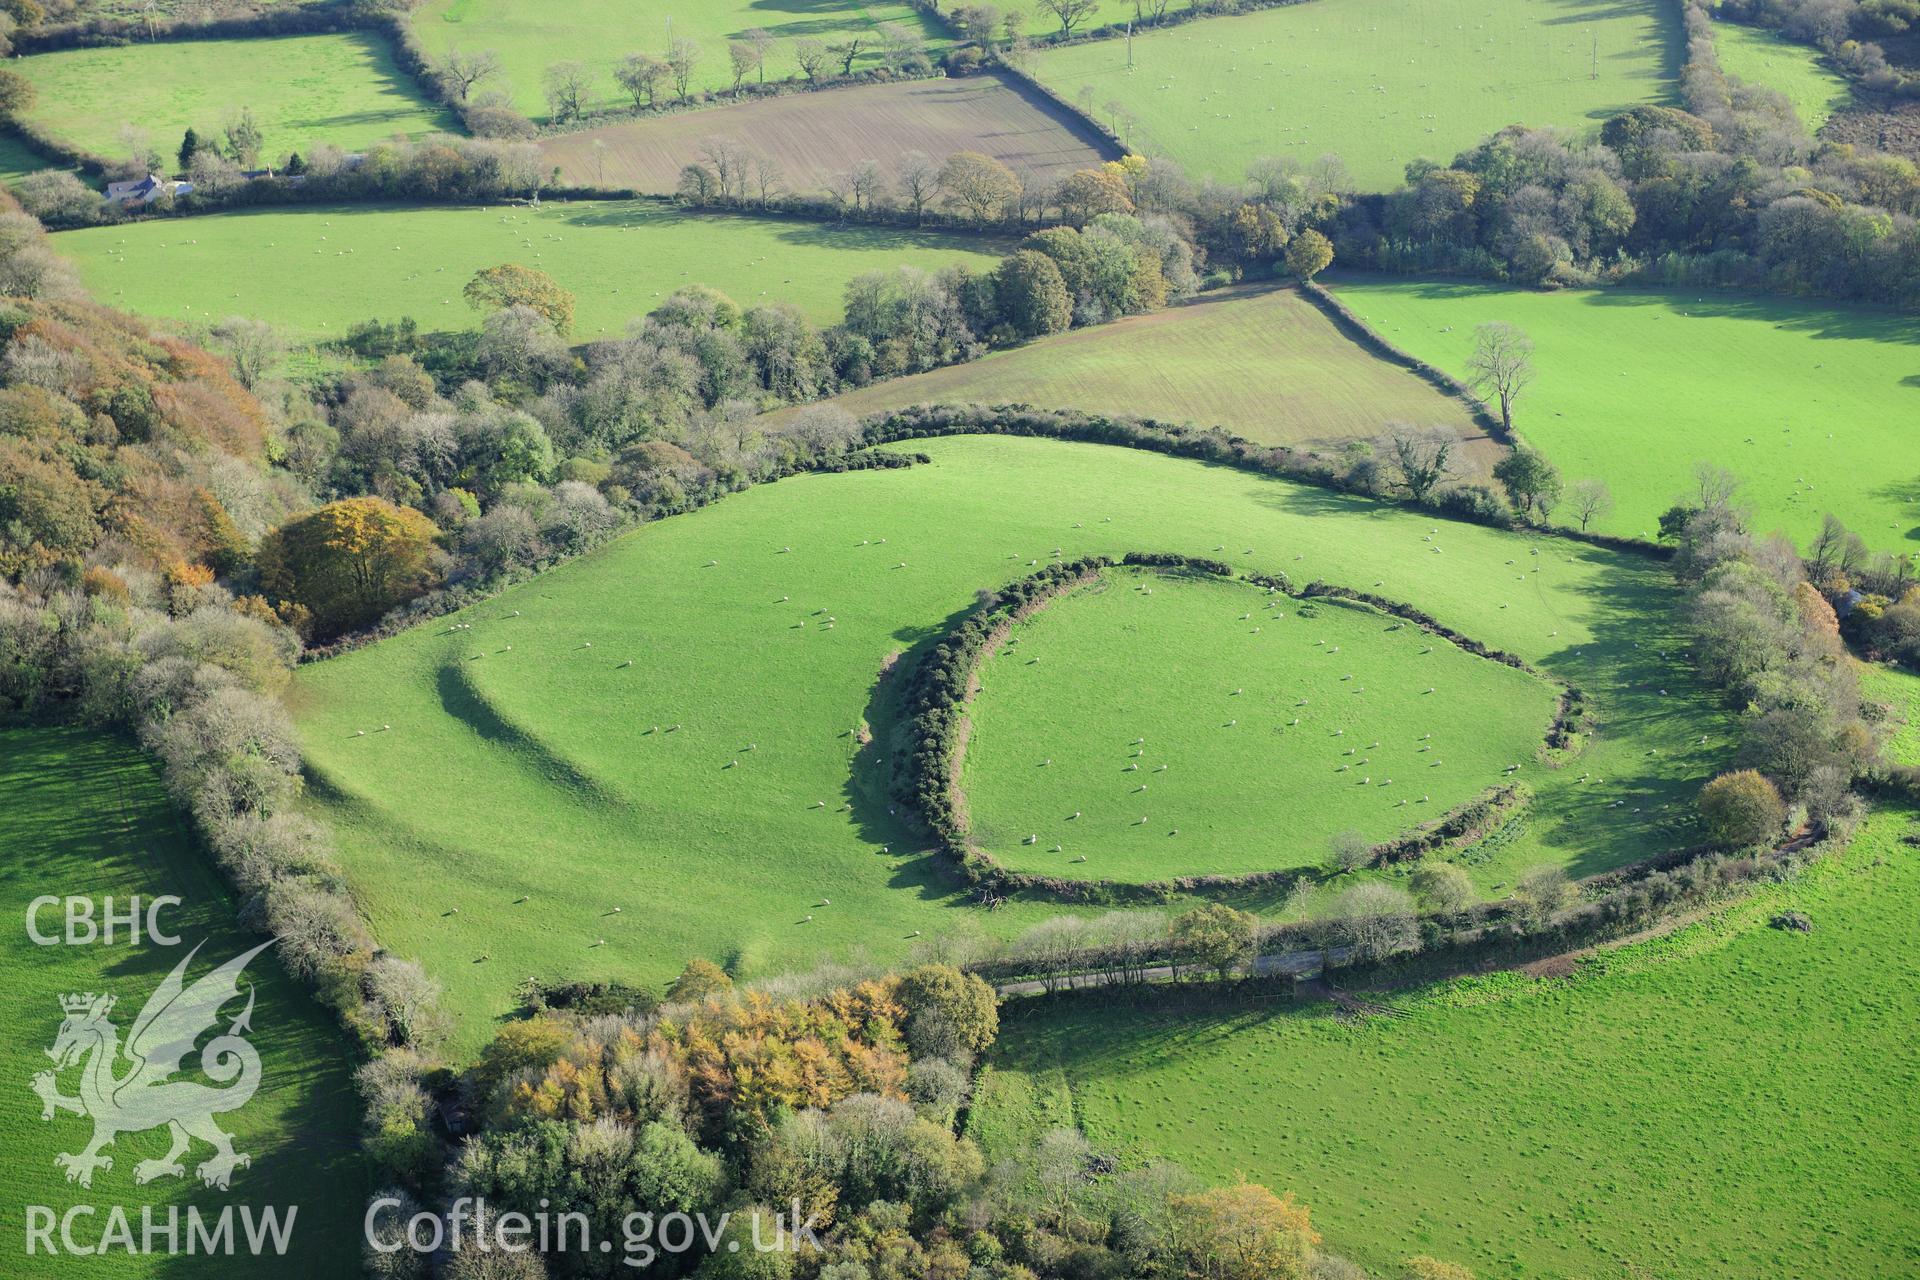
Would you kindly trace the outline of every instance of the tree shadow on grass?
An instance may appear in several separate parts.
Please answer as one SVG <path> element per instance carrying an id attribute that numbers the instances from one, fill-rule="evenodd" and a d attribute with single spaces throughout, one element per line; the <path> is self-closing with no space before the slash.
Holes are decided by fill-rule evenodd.
<path id="1" fill-rule="evenodd" d="M 1604 775 L 1587 784 L 1541 788 L 1528 812 L 1538 843 L 1562 856 L 1567 873 L 1577 878 L 1597 874 L 1698 841 L 1692 801 L 1699 784 L 1726 767 L 1734 728 L 1716 693 L 1695 674 L 1678 614 L 1684 602 L 1677 588 L 1663 581 L 1660 566 L 1618 565 L 1584 586 L 1568 587 L 1593 605 L 1585 622 L 1595 638 L 1587 653 L 1563 662 L 1561 672 L 1581 685 L 1596 705 L 1600 739 L 1629 738 L 1642 755 L 1614 755 Z M 1587 771 L 1594 747 L 1561 769 Z"/>
<path id="2" fill-rule="evenodd" d="M 904 698 L 913 676 L 935 647 L 973 609 L 969 602 L 932 626 L 904 628 L 893 634 L 909 646 L 874 678 L 861 721 L 870 730 L 868 740 L 854 747 L 842 793 L 858 837 L 879 857 L 891 861 L 888 887 L 915 893 L 922 901 L 962 903 L 969 891 L 933 849 L 931 837 L 914 814 L 894 797 L 894 786 L 909 747 Z"/>
<path id="3" fill-rule="evenodd" d="M 995 1066 L 1030 1071 L 1058 1068 L 1065 1070 L 1069 1084 L 1078 1079 L 1120 1080 L 1155 1070 L 1167 1060 L 1193 1061 L 1195 1056 L 1266 1025 L 1317 1016 L 1322 1005 L 1289 1002 L 1276 994 L 1249 1008 L 1242 993 L 1210 989 L 1214 983 L 1133 990 L 1116 989 L 1110 994 L 1083 992 L 1008 1001 L 1002 1005 L 1001 1035 L 994 1051 Z"/>

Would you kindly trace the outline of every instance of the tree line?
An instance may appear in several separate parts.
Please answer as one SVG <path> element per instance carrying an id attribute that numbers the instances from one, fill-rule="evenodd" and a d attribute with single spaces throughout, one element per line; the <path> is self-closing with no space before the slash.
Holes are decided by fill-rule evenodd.
<path id="1" fill-rule="evenodd" d="M 1547 130 L 1511 127 L 1444 164 L 1425 159 L 1408 165 L 1405 186 L 1382 197 L 1351 199 L 1341 209 L 1333 239 L 1344 261 L 1395 271 L 1466 274 L 1526 284 L 1585 285 L 1622 281 L 1751 288 L 1881 302 L 1909 308 L 1920 304 L 1920 173 L 1909 159 L 1809 138 L 1791 105 L 1779 93 L 1740 82 L 1720 72 L 1705 11 L 1690 3 L 1685 10 L 1689 40 L 1682 82 L 1688 109 L 1643 106 L 1613 116 L 1591 142 Z"/>
<path id="2" fill-rule="evenodd" d="M 507 1023 L 472 1063 L 452 1075 L 423 1057 L 390 1054 L 360 1073 L 369 1106 L 368 1148 L 395 1186 L 382 1191 L 365 1265 L 380 1280 L 425 1277 L 431 1259 L 402 1243 L 406 1216 L 471 1196 L 497 1214 L 572 1213 L 586 1220 L 589 1238 L 618 1241 L 638 1215 L 731 1214 L 726 1228 L 688 1251 L 655 1256 L 650 1270 L 705 1280 L 921 1280 L 928 1275 L 1003 1280 L 1119 1274 L 1150 1280 L 1365 1280 L 1369 1273 L 1326 1250 L 1305 1206 L 1255 1183 L 1209 1186 L 1172 1163 L 1130 1171 L 1071 1127 L 994 1138 L 990 1152 L 956 1129 L 973 1095 L 976 1063 L 998 1036 L 997 1001 L 982 981 L 932 957 L 897 974 L 844 978 L 802 996 L 739 985 L 710 961 L 692 961 L 664 994 L 620 992 L 618 1007 L 559 1007 L 537 998 L 524 1019 Z M 461 1280 L 620 1275 L 620 1257 L 556 1244 L 508 1252 L 470 1232 L 446 1250 L 438 1272 Z M 453 1151 L 427 1133 L 430 1091 L 457 1096 L 475 1126 Z M 770 1218 L 790 1211 L 813 1221 L 816 1238 L 778 1252 L 751 1248 L 754 1231 L 771 1240 Z M 1401 1280 L 1472 1280 L 1466 1269 L 1417 1255 L 1390 1273 Z"/>

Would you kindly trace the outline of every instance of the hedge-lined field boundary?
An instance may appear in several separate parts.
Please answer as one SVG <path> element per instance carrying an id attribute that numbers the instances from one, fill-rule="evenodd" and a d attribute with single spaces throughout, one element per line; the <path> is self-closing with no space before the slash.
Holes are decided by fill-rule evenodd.
<path id="1" fill-rule="evenodd" d="M 1000 435 L 1042 437 L 1071 442 L 1113 445 L 1213 463 L 1264 476 L 1279 478 L 1444 517 L 1511 531 L 1525 531 L 1663 560 L 1672 558 L 1673 548 L 1662 543 L 1521 522 L 1506 503 L 1483 486 L 1459 486 L 1438 492 L 1426 501 L 1377 493 L 1351 482 L 1337 462 L 1311 450 L 1252 442 L 1218 427 L 1202 429 L 1142 417 L 1110 415 L 1075 409 L 1046 409 L 1019 402 L 989 405 L 967 402 L 919 405 L 877 412 L 861 420 L 867 445 L 877 445 L 952 435 Z"/>
<path id="2" fill-rule="evenodd" d="M 1414 608 L 1320 582 L 1296 590 L 1284 575 L 1242 574 L 1226 562 L 1174 553 L 1133 551 L 1118 560 L 1095 555 L 1051 565 L 988 595 L 937 641 L 912 674 L 907 690 L 906 761 L 894 781 L 895 794 L 911 806 L 936 838 L 936 853 L 960 880 L 989 899 L 1028 891 L 1067 901 L 1112 904 L 1162 902 L 1178 895 L 1288 886 L 1314 872 L 1299 866 L 1233 875 L 1189 876 L 1142 882 L 1080 879 L 1011 871 L 973 843 L 960 779 L 970 727 L 969 709 L 979 687 L 979 670 L 1004 642 L 1012 627 L 1068 592 L 1119 566 L 1170 574 L 1192 574 L 1241 583 L 1304 602 L 1319 598 L 1341 599 L 1405 621 L 1477 657 L 1509 666 L 1545 681 L 1550 679 L 1520 658 L 1472 641 Z M 1382 864 L 1405 862 L 1480 838 L 1524 802 L 1525 792 L 1515 783 L 1496 785 L 1445 813 L 1372 847 L 1370 862 Z M 1565 685 L 1544 745 L 1564 739 L 1568 699 Z"/>

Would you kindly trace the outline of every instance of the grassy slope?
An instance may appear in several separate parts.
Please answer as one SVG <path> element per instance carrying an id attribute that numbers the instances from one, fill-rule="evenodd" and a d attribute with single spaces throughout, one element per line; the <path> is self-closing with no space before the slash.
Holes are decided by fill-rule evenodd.
<path id="1" fill-rule="evenodd" d="M 221 1205 L 297 1206 L 292 1252 L 275 1274 L 339 1278 L 357 1272 L 358 1219 L 368 1187 L 354 1139 L 357 1111 L 340 1038 L 312 1001 L 265 956 L 252 964 L 247 975 L 259 985 L 252 1038 L 264 1061 L 261 1089 L 247 1106 L 220 1119 L 254 1163 L 235 1173 L 231 1194 L 204 1191 L 191 1171 L 211 1150 L 197 1143 L 188 1158 L 189 1178 L 134 1185 L 134 1163 L 165 1153 L 165 1131 L 122 1135 L 111 1149 L 115 1167 L 96 1172 L 91 1191 L 68 1186 L 53 1154 L 80 1150 L 91 1130 L 85 1121 L 66 1112 L 45 1124 L 26 1082 L 49 1064 L 42 1054 L 59 1029 L 63 993 L 111 991 L 120 998 L 114 1017 L 124 1036 L 146 997 L 193 945 L 205 943 L 194 976 L 258 943 L 234 924 L 232 904 L 173 813 L 148 762 L 122 742 L 69 729 L 4 729 L 0 731 L 0 902 L 8 923 L 0 939 L 8 985 L 0 1061 L 12 1095 L 0 1119 L 0 1201 L 6 1207 L 10 1251 L 25 1248 L 15 1229 L 24 1205 L 125 1205 L 138 1228 L 140 1206 L 194 1205 L 215 1214 Z M 27 903 L 40 895 L 147 897 L 177 894 L 185 903 L 161 915 L 162 927 L 181 936 L 183 946 L 36 947 L 23 929 Z M 4 1271 L 18 1277 L 157 1276 L 176 1273 L 161 1259 L 36 1257 L 14 1254 Z M 249 1259 L 193 1259 L 195 1277 L 257 1274 Z M 42 931 L 57 930 L 58 909 L 41 915 Z M 198 1079 L 197 1057 L 189 1057 L 183 1079 Z M 61 1076 L 62 1092 L 73 1093 L 76 1071 Z"/>
<path id="2" fill-rule="evenodd" d="M 1197 175 L 1234 179 L 1258 156 L 1292 155 L 1307 162 L 1330 151 L 1341 155 L 1361 189 L 1386 190 L 1397 184 L 1406 163 L 1421 156 L 1444 160 L 1508 124 L 1587 126 L 1628 105 L 1672 99 L 1680 52 L 1671 8 L 1654 0 L 1317 0 L 1308 4 L 1185 25 L 1136 37 L 1130 71 L 1125 40 L 1106 40 L 1038 52 L 1031 65 L 1037 77 L 1072 101 L 1090 87 L 1098 115 L 1116 98 L 1139 120 L 1132 144 L 1151 153 L 1169 156 Z M 1600 77 L 1588 78 L 1598 38 Z"/>
<path id="3" fill-rule="evenodd" d="M 1337 293 L 1391 341 L 1450 370 L 1463 373 L 1476 324 L 1496 320 L 1514 322 L 1535 341 L 1538 376 L 1517 407 L 1516 425 L 1572 479 L 1595 475 L 1607 481 L 1619 505 L 1607 530 L 1631 535 L 1655 529 L 1658 515 L 1687 489 L 1693 465 L 1702 458 L 1731 468 L 1744 482 L 1742 498 L 1755 508 L 1760 528 L 1779 528 L 1804 541 L 1833 510 L 1879 549 L 1909 549 L 1920 533 L 1920 433 L 1920 381 L 1915 353 L 1920 324 L 1888 313 L 1745 295 L 1614 290 L 1543 293 L 1476 285 L 1407 282 L 1375 278 L 1340 282 Z"/>
<path id="4" fill-rule="evenodd" d="M 1749 83 L 1775 89 L 1786 95 L 1809 130 L 1819 130 L 1835 112 L 1845 109 L 1853 99 L 1846 79 L 1822 65 L 1819 49 L 1789 40 L 1772 30 L 1722 20 L 1713 26 L 1715 52 L 1724 71 Z"/>
<path id="5" fill-rule="evenodd" d="M 1491 887 L 1546 859 L 1585 875 L 1640 856 L 1675 837 L 1664 823 L 1725 757 L 1724 725 L 1654 652 L 1672 597 L 1660 565 L 1596 549 L 1449 524 L 1428 544 L 1429 519 L 1317 491 L 1135 451 L 1027 440 L 977 438 L 926 442 L 935 464 L 909 471 L 791 479 L 652 526 L 460 616 L 470 633 L 437 622 L 300 673 L 302 741 L 339 828 L 352 882 L 384 943 L 423 960 L 449 985 L 450 1005 L 478 1019 L 507 1008 L 514 985 L 532 973 L 666 978 L 693 954 L 729 959 L 756 973 L 858 945 L 890 958 L 913 930 L 1013 929 L 1058 908 L 1017 903 L 989 917 L 960 911 L 877 790 L 885 742 L 858 753 L 846 733 L 866 715 L 884 728 L 890 716 L 871 702 L 888 656 L 937 634 L 981 589 L 1022 575 L 1031 557 L 1154 548 L 1204 555 L 1223 542 L 1237 564 L 1381 587 L 1593 691 L 1612 731 L 1581 763 L 1597 780 L 1581 787 L 1570 770 L 1545 778 L 1528 833 L 1475 871 Z M 1274 862 L 1299 863 L 1278 831 Z"/>
<path id="6" fill-rule="evenodd" d="M 305 338 L 339 336 L 354 321 L 412 316 L 427 330 L 477 327 L 481 317 L 462 300 L 461 289 L 476 270 L 508 261 L 544 270 L 577 295 L 575 338 L 613 336 L 684 284 L 705 283 L 730 293 L 744 306 L 773 299 L 794 302 L 823 324 L 838 318 L 845 281 L 863 272 L 907 263 L 931 269 L 957 262 L 990 267 L 992 242 L 970 237 L 869 228 L 828 229 L 797 221 L 701 216 L 651 202 L 548 202 L 536 211 L 522 206 L 401 208 L 365 205 L 233 213 L 62 233 L 55 245 L 80 265 L 87 286 L 101 301 L 164 319 L 207 321 L 238 313 L 272 321 Z"/>
<path id="7" fill-rule="evenodd" d="M 543 152 L 568 183 L 670 194 L 676 190 L 682 166 L 700 161 L 709 142 L 725 138 L 779 163 L 783 190 L 819 195 L 866 159 L 876 161 L 891 178 L 904 154 L 917 149 L 937 162 L 960 150 L 988 153 L 1031 182 L 1049 183 L 1076 169 L 1099 165 L 1104 156 L 1063 120 L 1066 114 L 1027 88 L 1017 88 L 992 74 L 791 94 L 708 111 L 679 112 L 548 137 L 541 142 Z"/>
<path id="8" fill-rule="evenodd" d="M 1908 943 L 1920 858 L 1896 839 L 1912 815 L 1879 813 L 1845 856 L 1676 935 L 1589 959 L 1566 981 L 1501 974 L 1394 999 L 1411 1017 L 1342 1023 L 1320 1006 L 1255 1013 L 1151 1015 L 1087 1003 L 1004 1013 L 995 1071 L 974 1107 L 975 1127 L 989 1143 L 1030 1132 L 1048 1116 L 1077 1115 L 1095 1142 L 1136 1159 L 1159 1153 L 1214 1179 L 1248 1178 L 1298 1192 L 1335 1249 L 1383 1268 L 1407 1253 L 1427 1252 L 1469 1263 L 1484 1280 L 1526 1276 L 1909 1276 L 1920 1259 L 1920 1208 L 1907 1192 L 1920 1178 L 1912 1032 L 1920 1016 L 1920 965 Z M 1815 921 L 1811 936 L 1767 928 L 1768 917 L 1790 905 Z"/>
<path id="9" fill-rule="evenodd" d="M 1147 416 L 1205 427 L 1218 426 L 1261 443 L 1333 446 L 1351 439 L 1373 439 L 1394 422 L 1449 425 L 1471 440 L 1463 452 L 1471 471 L 1487 474 L 1503 451 L 1477 428 L 1462 406 L 1414 377 L 1362 351 L 1291 289 L 1248 289 L 1211 293 L 1162 312 L 1070 332 L 963 365 L 879 383 L 841 397 L 838 403 L 855 414 L 936 402 L 1025 403 Z"/>
<path id="10" fill-rule="evenodd" d="M 678 4 L 665 0 L 578 0 L 563 7 L 526 5 L 519 0 L 428 0 L 413 17 L 416 32 L 430 51 L 491 49 L 499 52 L 515 106 L 529 115 L 544 116 L 548 109 L 541 86 L 545 68 L 563 61 L 582 61 L 593 69 L 597 88 L 592 101 L 604 106 L 631 105 L 631 99 L 612 79 L 613 68 L 630 52 L 645 52 L 664 58 L 670 39 L 692 39 L 700 50 L 691 87 L 696 91 L 724 90 L 733 84 L 727 43 L 758 27 L 777 38 L 766 64 L 767 80 L 801 76 L 792 51 L 793 40 L 810 37 L 831 44 L 858 33 L 870 46 L 855 62 L 856 71 L 881 65 L 874 30 L 882 22 L 900 22 L 916 30 L 937 50 L 939 28 L 901 0 L 704 0 L 697 4 Z"/>
<path id="11" fill-rule="evenodd" d="M 1537 678 L 1436 641 L 1368 607 L 1325 602 L 1303 606 L 1250 586 L 1192 577 L 1113 570 L 1014 627 L 1014 640 L 983 667 L 963 781 L 976 838 L 994 857 L 1017 869 L 1135 881 L 1273 869 L 1281 831 L 1286 855 L 1317 862 L 1334 832 L 1354 827 L 1376 841 L 1434 817 L 1502 780 L 1509 762 L 1532 760 L 1554 711 L 1555 691 Z"/>
<path id="12" fill-rule="evenodd" d="M 57 137 L 105 157 L 122 155 L 121 128 L 129 123 L 146 132 L 149 144 L 171 163 L 185 127 L 193 126 L 203 138 L 219 138 L 221 128 L 243 108 L 251 109 L 266 138 L 263 158 L 278 158 L 325 142 L 353 150 L 397 133 L 415 135 L 456 127 L 450 116 L 425 103 L 379 37 L 367 32 L 252 40 L 171 42 L 49 52 L 15 60 L 11 65 L 35 84 L 39 98 L 29 117 Z"/>
<path id="13" fill-rule="evenodd" d="M 1883 704 L 1892 710 L 1887 725 L 1887 754 L 1903 763 L 1920 764 L 1920 675 L 1895 664 L 1861 664 L 1859 670 L 1862 693 L 1865 699 Z"/>
<path id="14" fill-rule="evenodd" d="M 14 188 L 23 177 L 46 170 L 64 167 L 54 163 L 36 151 L 14 134 L 0 134 L 0 183 Z"/>

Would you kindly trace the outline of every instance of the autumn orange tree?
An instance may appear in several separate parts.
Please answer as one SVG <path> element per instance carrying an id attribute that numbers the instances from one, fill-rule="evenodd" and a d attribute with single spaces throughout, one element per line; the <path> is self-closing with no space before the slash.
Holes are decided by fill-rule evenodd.
<path id="1" fill-rule="evenodd" d="M 1244 1183 L 1173 1197 L 1169 1203 L 1179 1224 L 1180 1252 L 1185 1256 L 1188 1274 L 1202 1280 L 1306 1280 L 1320 1235 L 1311 1228 L 1309 1208 L 1260 1184 Z"/>
<path id="2" fill-rule="evenodd" d="M 516 306 L 526 306 L 549 321 L 557 332 L 564 335 L 572 329 L 576 297 L 548 274 L 516 264 L 509 263 L 479 270 L 464 287 L 463 296 L 476 310 L 497 311 Z"/>
<path id="3" fill-rule="evenodd" d="M 275 528 L 262 542 L 258 555 L 262 584 L 272 597 L 310 610 L 315 632 L 329 637 L 374 622 L 393 607 L 433 585 L 439 575 L 433 560 L 438 528 L 421 513 L 371 496 L 333 502 Z"/>

